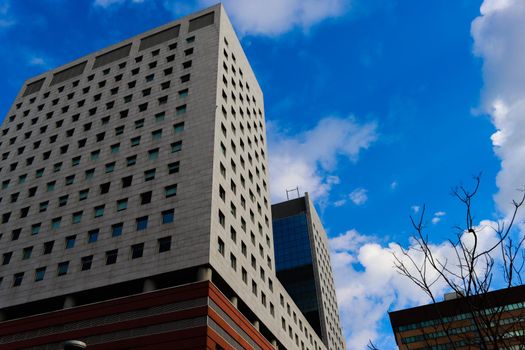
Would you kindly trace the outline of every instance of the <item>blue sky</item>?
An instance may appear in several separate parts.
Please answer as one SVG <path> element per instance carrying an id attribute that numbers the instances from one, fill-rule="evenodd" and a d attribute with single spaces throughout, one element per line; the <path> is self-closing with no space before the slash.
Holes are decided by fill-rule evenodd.
<path id="1" fill-rule="evenodd" d="M 285 189 L 295 187 L 313 194 L 331 240 L 343 323 L 349 349 L 363 349 L 368 339 L 373 339 L 384 349 L 395 348 L 385 311 L 425 302 L 424 297 L 407 287 L 405 282 L 393 272 L 390 251 L 398 244 L 409 249 L 411 229 L 409 216 L 416 214 L 424 203 L 427 207 L 427 223 L 432 241 L 440 248 L 464 217 L 460 205 L 451 195 L 451 188 L 459 184 L 472 185 L 472 176 L 482 172 L 482 185 L 475 207 L 476 222 L 495 220 L 507 214 L 510 200 L 523 185 L 525 170 L 521 155 L 525 142 L 519 132 L 524 127 L 525 75 L 519 68 L 525 61 L 525 5 L 521 0 L 249 0 L 225 0 L 225 4 L 264 92 L 269 135 L 272 197 L 276 202 L 285 198 Z M 211 4 L 210 0 L 177 1 L 159 0 L 0 0 L 0 97 L 0 115 L 5 115 L 24 80 L 42 72 Z"/>

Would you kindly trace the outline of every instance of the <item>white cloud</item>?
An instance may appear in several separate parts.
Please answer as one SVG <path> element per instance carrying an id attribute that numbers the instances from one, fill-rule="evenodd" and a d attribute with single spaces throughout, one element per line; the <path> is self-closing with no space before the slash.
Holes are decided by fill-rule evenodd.
<path id="1" fill-rule="evenodd" d="M 241 35 L 259 35 L 276 36 L 297 28 L 304 30 L 308 30 L 313 26 L 327 19 L 342 16 L 350 6 L 350 0 L 233 0 L 223 0 L 222 2 L 235 27 Z M 217 0 L 200 0 L 188 3 L 165 0 L 163 4 L 164 8 L 178 16 L 202 8 L 216 4 Z M 95 6 L 106 8 L 118 4 L 123 4 L 127 2 L 138 3 L 146 2 L 146 0 L 94 0 Z"/>
<path id="2" fill-rule="evenodd" d="M 281 34 L 296 28 L 307 30 L 312 26 L 326 19 L 341 16 L 349 6 L 350 0 L 236 0 L 223 0 L 224 7 L 231 18 L 237 30 L 242 34 L 260 34 L 273 36 Z M 214 0 L 201 0 L 200 2 L 205 5 L 211 5 L 217 2 Z"/>
<path id="3" fill-rule="evenodd" d="M 358 350 L 366 349 L 367 344 L 370 339 L 381 348 L 389 349 L 395 344 L 386 312 L 428 303 L 429 299 L 427 295 L 394 269 L 393 252 L 400 253 L 401 248 L 397 243 L 379 244 L 379 238 L 363 235 L 355 230 L 350 230 L 343 234 L 330 239 L 330 245 L 342 323 L 349 349 Z M 479 249 L 485 249 L 496 242 L 496 235 L 492 228 L 497 224 L 489 221 L 484 221 L 477 227 L 479 235 L 478 241 Z M 436 258 L 449 262 L 449 266 L 456 266 L 457 257 L 451 245 L 447 240 L 431 246 Z M 411 256 L 416 262 L 420 263 L 424 260 L 421 252 L 412 241 L 408 249 Z M 434 284 L 433 292 L 439 299 L 448 289 L 442 280 Z M 467 233 L 461 238 L 468 248 L 473 244 L 473 236 Z M 496 256 L 496 262 L 501 262 L 500 258 Z"/>
<path id="4" fill-rule="evenodd" d="M 495 200 L 500 210 L 507 214 L 512 207 L 512 200 L 520 196 L 516 189 L 525 187 L 525 138 L 522 133 L 525 128 L 525 73 L 524 65 L 525 59 L 525 1 L 519 0 L 485 0 L 481 7 L 481 15 L 473 21 L 471 31 L 474 41 L 474 52 L 483 59 L 483 73 L 485 86 L 483 92 L 483 110 L 490 114 L 493 123 L 497 131 L 491 137 L 495 153 L 501 160 L 501 167 L 496 180 L 499 191 L 495 196 Z M 522 218 L 525 213 L 521 212 Z"/>
<path id="5" fill-rule="evenodd" d="M 342 200 L 338 200 L 334 202 L 334 206 L 336 207 L 340 207 L 346 204 L 346 200 L 344 199 L 340 199 Z"/>
<path id="6" fill-rule="evenodd" d="M 367 190 L 363 188 L 358 188 L 354 190 L 349 194 L 349 196 L 350 200 L 356 205 L 360 206 L 366 203 L 368 199 Z"/>
<path id="7" fill-rule="evenodd" d="M 391 190 L 395 190 L 397 189 L 399 185 L 396 179 L 395 181 L 391 182 L 390 186 Z"/>
<path id="8" fill-rule="evenodd" d="M 314 199 L 326 198 L 332 187 L 340 182 L 339 177 L 335 174 L 338 160 L 342 157 L 354 162 L 357 160 L 361 151 L 368 148 L 377 138 L 376 131 L 377 127 L 375 123 L 360 124 L 353 118 L 341 118 L 330 117 L 320 120 L 314 128 L 294 135 L 290 135 L 276 128 L 273 124 L 269 123 L 268 132 L 270 155 L 270 187 L 273 200 L 278 201 L 286 199 L 286 189 L 298 187 L 301 192 L 309 192 Z"/>
<path id="9" fill-rule="evenodd" d="M 439 212 L 435 212 L 431 220 L 433 224 L 436 224 L 440 222 L 444 215 L 445 217 L 446 213 L 442 211 L 437 211 Z"/>
<path id="10" fill-rule="evenodd" d="M 412 213 L 418 213 L 420 209 L 420 206 L 414 205 L 410 207 L 412 208 L 410 209 L 414 212 Z"/>
<path id="11" fill-rule="evenodd" d="M 142 3 L 145 1 L 143 0 L 95 0 L 94 3 L 95 6 L 99 6 L 105 8 L 112 6 L 110 5 L 121 4 L 127 2 L 138 3 Z"/>
<path id="12" fill-rule="evenodd" d="M 37 56 L 30 58 L 29 63 L 29 65 L 36 66 L 42 66 L 46 65 L 46 63 L 44 59 L 40 57 L 35 57 Z"/>
<path id="13" fill-rule="evenodd" d="M 11 14 L 10 13 L 9 9 L 10 11 L 11 4 L 9 0 L 0 0 L 0 28 L 6 28 L 16 24 L 16 22 Z"/>

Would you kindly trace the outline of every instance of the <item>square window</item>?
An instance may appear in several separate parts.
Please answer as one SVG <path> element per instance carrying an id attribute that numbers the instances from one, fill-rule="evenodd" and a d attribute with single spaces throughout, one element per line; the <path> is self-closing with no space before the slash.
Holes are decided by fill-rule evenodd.
<path id="1" fill-rule="evenodd" d="M 167 210 L 162 212 L 162 224 L 166 224 L 171 223 L 174 221 L 174 211 L 172 208 L 171 210 Z"/>
<path id="2" fill-rule="evenodd" d="M 75 175 L 69 175 L 71 176 L 67 176 L 65 180 L 65 186 L 70 185 L 74 183 Z"/>
<path id="3" fill-rule="evenodd" d="M 93 243 L 97 241 L 98 240 L 99 230 L 97 229 L 93 229 L 95 230 L 90 230 L 88 233 L 88 243 Z"/>
<path id="4" fill-rule="evenodd" d="M 93 168 L 91 169 L 89 169 L 85 171 L 85 179 L 88 180 L 92 179 L 94 175 L 95 171 L 95 169 Z"/>
<path id="5" fill-rule="evenodd" d="M 134 259 L 140 258 L 143 256 L 144 244 L 145 243 L 139 243 L 141 244 L 136 244 L 131 246 L 131 258 Z"/>
<path id="6" fill-rule="evenodd" d="M 111 226 L 112 232 L 112 237 L 117 237 L 121 235 L 122 235 L 123 229 L 123 223 L 116 223 L 118 224 L 114 224 Z"/>
<path id="7" fill-rule="evenodd" d="M 143 103 L 138 106 L 139 112 L 143 112 L 147 110 L 148 104 L 149 103 Z"/>
<path id="8" fill-rule="evenodd" d="M 61 217 L 56 217 L 58 218 L 53 218 L 51 222 L 51 228 L 54 229 L 59 229 L 60 227 L 61 221 Z"/>
<path id="9" fill-rule="evenodd" d="M 31 229 L 31 233 L 32 235 L 36 235 L 39 234 L 41 226 L 41 224 L 39 223 L 37 224 L 33 224 Z"/>
<path id="10" fill-rule="evenodd" d="M 41 281 L 43 280 L 45 275 L 46 267 L 40 267 L 42 268 L 37 268 L 35 271 L 35 282 Z"/>
<path id="11" fill-rule="evenodd" d="M 187 109 L 186 105 L 182 105 L 177 107 L 176 108 L 176 115 L 180 115 L 185 114 Z"/>
<path id="12" fill-rule="evenodd" d="M 158 148 L 148 151 L 148 156 L 149 160 L 154 160 L 158 159 L 159 153 L 159 149 Z"/>
<path id="13" fill-rule="evenodd" d="M 140 120 L 136 120 L 135 123 L 135 129 L 139 129 L 143 127 L 144 125 L 144 119 L 138 119 Z"/>
<path id="14" fill-rule="evenodd" d="M 180 168 L 180 163 L 181 162 L 178 161 L 168 164 L 168 170 L 169 174 L 174 174 L 179 172 Z"/>
<path id="15" fill-rule="evenodd" d="M 100 151 L 98 150 L 94 150 L 96 151 L 92 151 L 90 156 L 91 158 L 91 160 L 98 160 L 100 156 Z"/>
<path id="16" fill-rule="evenodd" d="M 22 260 L 26 260 L 30 258 L 32 254 L 33 247 L 31 246 L 32 247 L 27 247 L 23 249 Z"/>
<path id="17" fill-rule="evenodd" d="M 179 91 L 178 90 L 178 94 L 179 98 L 184 98 L 188 96 L 189 89 L 188 91 L 188 89 L 184 89 Z"/>
<path id="18" fill-rule="evenodd" d="M 76 235 L 72 235 L 65 238 L 65 249 L 70 249 L 74 247 L 76 238 Z"/>
<path id="19" fill-rule="evenodd" d="M 111 145 L 111 153 L 115 154 L 119 152 L 120 150 L 120 143 L 115 144 Z"/>
<path id="20" fill-rule="evenodd" d="M 117 261 L 118 253 L 118 249 L 114 249 L 106 252 L 106 265 L 108 265 L 115 264 Z"/>
<path id="21" fill-rule="evenodd" d="M 104 210 L 105 206 L 103 205 L 101 205 L 94 208 L 94 216 L 95 218 L 102 217 L 104 214 Z"/>
<path id="22" fill-rule="evenodd" d="M 184 131 L 184 122 L 180 122 L 182 123 L 178 123 L 174 125 L 174 131 L 175 133 L 179 133 L 183 131 Z"/>
<path id="23" fill-rule="evenodd" d="M 24 272 L 20 272 L 22 273 L 17 273 L 13 275 L 13 287 L 16 287 L 21 285 L 23 280 Z"/>
<path id="24" fill-rule="evenodd" d="M 49 202 L 47 201 L 43 202 L 42 201 L 39 205 L 39 212 L 45 212 L 47 210 Z"/>
<path id="25" fill-rule="evenodd" d="M 36 170 L 35 177 L 38 178 L 42 177 L 44 173 L 45 168 L 41 168 L 41 169 Z M 4 187 L 4 184 L 6 181 L 4 181 L 3 185 L 2 183 L 2 188 L 6 188 L 8 186 Z M 8 179 L 7 181 L 7 184 L 9 183 Z"/>
<path id="26" fill-rule="evenodd" d="M 131 139 L 131 145 L 132 147 L 136 146 L 140 144 L 140 138 L 142 137 L 138 136 Z"/>
<path id="27" fill-rule="evenodd" d="M 77 157 L 72 158 L 72 166 L 78 166 L 80 164 L 81 156 L 77 156 Z"/>
<path id="28" fill-rule="evenodd" d="M 92 265 L 93 259 L 93 255 L 89 255 L 91 256 L 86 256 L 81 258 L 81 271 L 83 271 L 90 270 Z"/>
<path id="29" fill-rule="evenodd" d="M 60 276 L 66 275 L 68 271 L 69 265 L 69 261 L 65 261 L 58 264 L 57 271 L 57 275 Z"/>
<path id="30" fill-rule="evenodd" d="M 11 238 L 12 241 L 18 240 L 21 232 L 21 229 L 16 229 L 12 231 Z"/>
<path id="31" fill-rule="evenodd" d="M 87 189 L 79 191 L 79 201 L 80 201 L 84 200 L 88 198 L 89 189 Z"/>
<path id="32" fill-rule="evenodd" d="M 140 194 L 141 204 L 142 205 L 149 204 L 151 201 L 152 196 L 152 192 L 150 191 L 143 193 Z"/>
<path id="33" fill-rule="evenodd" d="M 98 187 L 100 187 L 100 194 L 105 194 L 109 192 L 110 186 L 110 182 L 102 184 Z"/>
<path id="34" fill-rule="evenodd" d="M 158 129 L 160 130 L 156 130 L 152 132 L 152 140 L 160 140 L 162 136 L 162 129 Z"/>
<path id="35" fill-rule="evenodd" d="M 144 230 L 147 228 L 148 224 L 148 216 L 142 216 L 144 217 L 137 218 L 136 221 L 136 229 L 137 231 Z"/>
<path id="36" fill-rule="evenodd" d="M 125 199 L 121 199 L 117 201 L 117 211 L 121 211 L 127 209 L 127 203 L 128 201 L 126 197 Z"/>
<path id="37" fill-rule="evenodd" d="M 115 164 L 117 163 L 114 162 L 112 162 L 105 165 L 105 173 L 109 173 L 113 172 L 115 168 Z"/>
<path id="38" fill-rule="evenodd" d="M 22 174 L 24 175 L 20 175 L 18 181 L 19 184 L 21 184 L 25 183 L 27 176 L 26 174 Z"/>
<path id="39" fill-rule="evenodd" d="M 168 99 L 168 96 L 165 96 L 158 98 L 158 101 L 159 105 L 163 105 L 167 103 Z"/>
<path id="40" fill-rule="evenodd" d="M 122 188 L 126 188 L 132 185 L 132 180 L 133 176 L 131 175 L 129 176 L 122 178 L 121 183 L 122 181 Z"/>
<path id="41" fill-rule="evenodd" d="M 165 187 L 165 197 L 167 198 L 171 197 L 176 196 L 177 192 L 177 184 L 175 184 Z"/>
<path id="42" fill-rule="evenodd" d="M 156 122 L 160 122 L 164 120 L 165 118 L 165 112 L 160 112 L 155 115 L 155 120 Z"/>
<path id="43" fill-rule="evenodd" d="M 171 236 L 166 236 L 168 237 L 163 237 L 159 239 L 158 240 L 158 252 L 160 253 L 168 251 L 171 249 Z"/>
<path id="44" fill-rule="evenodd" d="M 171 144 L 171 149 L 172 153 L 175 153 L 181 151 L 182 147 L 182 141 L 177 141 Z"/>
<path id="45" fill-rule="evenodd" d="M 81 222 L 81 218 L 82 218 L 83 211 L 79 211 L 72 214 L 72 222 L 73 224 L 77 224 Z"/>
<path id="46" fill-rule="evenodd" d="M 133 156 L 131 156 L 126 158 L 126 162 L 127 166 L 131 166 L 135 165 L 137 160 L 137 156 L 135 155 Z"/>
<path id="47" fill-rule="evenodd" d="M 120 126 L 116 128 L 115 129 L 115 135 L 117 136 L 123 134 L 125 126 L 124 128 L 124 126 Z"/>
<path id="48" fill-rule="evenodd" d="M 55 186 L 55 181 L 54 181 L 47 183 L 46 188 L 47 192 L 50 192 L 54 190 Z"/>
<path id="49" fill-rule="evenodd" d="M 151 169 L 144 172 L 144 181 L 150 181 L 154 179 L 155 177 L 156 169 Z"/>
<path id="50" fill-rule="evenodd" d="M 8 252 L 3 254 L 2 265 L 7 265 L 9 264 L 13 253 L 12 252 Z"/>

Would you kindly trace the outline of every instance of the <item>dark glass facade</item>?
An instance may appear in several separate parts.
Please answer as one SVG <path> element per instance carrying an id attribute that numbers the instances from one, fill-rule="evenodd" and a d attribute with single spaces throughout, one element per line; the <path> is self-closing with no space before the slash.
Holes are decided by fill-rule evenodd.
<path id="1" fill-rule="evenodd" d="M 307 220 L 306 213 L 299 213 L 301 214 L 274 220 L 273 227 L 275 246 L 276 270 L 279 271 L 294 268 L 300 266 L 312 264 L 312 258 L 308 233 Z"/>
<path id="2" fill-rule="evenodd" d="M 295 209 L 300 211 L 298 213 L 294 210 L 278 213 L 274 212 L 273 227 L 275 251 L 275 259 L 277 276 L 285 288 L 307 319 L 316 332 L 321 336 L 320 317 L 312 257 L 312 253 L 308 229 L 308 220 L 305 205 L 295 205 Z M 286 215 L 291 214 L 295 211 L 295 213 L 289 216 L 279 217 L 280 215 Z"/>

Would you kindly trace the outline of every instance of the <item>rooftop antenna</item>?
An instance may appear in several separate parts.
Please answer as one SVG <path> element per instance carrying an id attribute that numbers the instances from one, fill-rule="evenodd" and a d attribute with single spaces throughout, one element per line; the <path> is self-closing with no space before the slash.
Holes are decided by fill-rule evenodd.
<path id="1" fill-rule="evenodd" d="M 300 196 L 299 191 L 299 187 L 297 186 L 296 188 L 288 189 L 286 189 L 286 192 L 287 200 L 290 200 L 289 194 L 295 192 L 297 193 L 297 198 L 301 197 Z"/>

